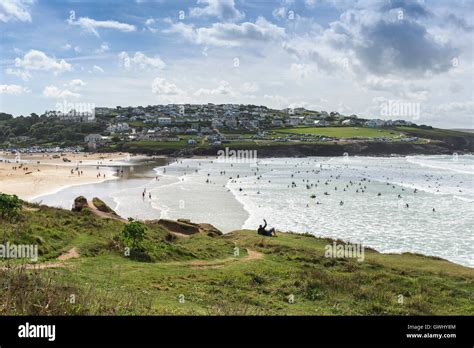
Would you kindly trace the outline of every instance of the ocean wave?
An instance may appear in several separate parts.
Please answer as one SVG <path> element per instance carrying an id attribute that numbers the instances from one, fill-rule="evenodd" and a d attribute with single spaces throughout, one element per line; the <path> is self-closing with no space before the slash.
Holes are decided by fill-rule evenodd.
<path id="1" fill-rule="evenodd" d="M 446 163 L 438 160 L 436 162 L 431 159 L 423 159 L 419 157 L 415 156 L 407 156 L 406 159 L 409 163 L 428 168 L 435 169 L 444 170 L 458 173 L 463 174 L 474 175 L 474 164 L 467 164 L 468 169 L 462 168 L 464 169 L 456 168 L 462 165 L 456 162 L 451 159 L 446 159 Z M 458 159 L 459 162 L 459 156 Z"/>

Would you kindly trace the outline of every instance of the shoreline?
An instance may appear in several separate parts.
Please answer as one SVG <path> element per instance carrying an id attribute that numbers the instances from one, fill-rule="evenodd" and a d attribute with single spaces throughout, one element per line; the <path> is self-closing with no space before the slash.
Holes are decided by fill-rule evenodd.
<path id="1" fill-rule="evenodd" d="M 73 187 L 92 184 L 98 184 L 106 182 L 106 181 L 117 180 L 118 178 L 113 172 L 109 173 L 112 177 L 100 180 L 95 182 L 89 181 L 82 182 L 78 183 L 74 183 L 60 186 L 54 188 L 49 191 L 44 191 L 33 196 L 25 196 L 27 201 L 32 202 L 38 200 L 38 198 L 50 195 L 56 194 L 63 190 L 66 190 Z"/>
<path id="2" fill-rule="evenodd" d="M 70 187 L 104 182 L 118 179 L 112 167 L 119 165 L 125 165 L 128 158 L 126 153 L 91 154 L 87 153 L 65 153 L 60 155 L 53 153 L 22 154 L 18 157 L 10 153 L 0 151 L 0 193 L 14 194 L 24 200 L 31 201 L 43 196 L 53 194 Z M 140 158 L 138 155 L 130 158 Z M 69 162 L 62 159 L 66 158 Z"/>

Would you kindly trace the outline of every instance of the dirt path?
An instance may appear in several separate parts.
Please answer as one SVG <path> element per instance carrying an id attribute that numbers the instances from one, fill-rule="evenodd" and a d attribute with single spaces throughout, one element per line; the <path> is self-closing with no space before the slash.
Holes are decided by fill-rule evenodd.
<path id="1" fill-rule="evenodd" d="M 73 247 L 73 248 L 62 254 L 56 258 L 61 262 L 48 262 L 36 264 L 30 264 L 26 265 L 26 269 L 41 269 L 52 268 L 63 267 L 65 266 L 64 261 L 75 258 L 79 258 L 80 256 L 78 252 L 76 247 Z"/>
<path id="2" fill-rule="evenodd" d="M 261 253 L 247 248 L 247 256 L 240 258 L 232 257 L 224 259 L 218 260 L 196 260 L 189 263 L 193 268 L 204 269 L 210 269 L 221 268 L 229 263 L 236 262 L 245 262 L 257 260 L 262 259 L 264 255 Z"/>
<path id="3" fill-rule="evenodd" d="M 263 254 L 259 252 L 250 249 L 246 249 L 248 254 L 244 261 L 248 261 L 255 260 L 263 259 Z"/>
<path id="4" fill-rule="evenodd" d="M 20 265 L 15 265 L 9 269 L 17 269 L 23 267 L 28 270 L 42 269 L 51 268 L 64 267 L 65 265 L 64 261 L 75 258 L 79 258 L 80 256 L 78 252 L 76 247 L 73 248 L 62 254 L 56 259 L 60 261 L 58 263 L 57 261 L 53 262 L 35 263 Z M 8 267 L 0 267 L 0 270 L 8 270 Z"/>
<path id="5" fill-rule="evenodd" d="M 178 237 L 185 238 L 190 238 L 191 236 L 190 234 L 186 234 L 177 232 L 169 231 L 169 233 Z"/>
<path id="6" fill-rule="evenodd" d="M 68 252 L 64 253 L 58 257 L 58 260 L 64 261 L 70 259 L 75 258 L 79 258 L 80 256 L 78 252 L 76 247 L 71 248 Z"/>
<path id="7" fill-rule="evenodd" d="M 28 207 L 28 206 L 23 205 L 22 208 L 23 211 L 34 212 L 40 211 L 39 210 L 39 208 Z"/>
<path id="8" fill-rule="evenodd" d="M 193 268 L 198 269 L 215 269 L 224 267 L 227 264 L 235 262 L 245 262 L 263 259 L 264 255 L 257 251 L 246 248 L 247 254 L 244 258 L 229 257 L 225 259 L 207 260 L 198 260 L 182 262 L 174 262 L 168 264 L 179 265 L 189 265 Z M 16 269 L 22 267 L 28 270 L 35 270 L 62 267 L 66 266 L 64 261 L 80 257 L 76 247 L 73 248 L 57 257 L 57 262 L 48 262 L 33 264 L 20 265 L 10 268 L 4 267 L 0 267 L 0 270 Z"/>

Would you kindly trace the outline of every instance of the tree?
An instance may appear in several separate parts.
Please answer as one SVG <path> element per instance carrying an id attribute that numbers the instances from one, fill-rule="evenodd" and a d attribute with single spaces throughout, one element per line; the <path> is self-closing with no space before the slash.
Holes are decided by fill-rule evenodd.
<path id="1" fill-rule="evenodd" d="M 0 113 L 0 121 L 5 121 L 9 120 L 13 118 L 13 115 L 1 112 Z"/>
<path id="2" fill-rule="evenodd" d="M 21 209 L 22 205 L 20 199 L 15 195 L 0 194 L 0 215 L 2 219 L 12 219 L 17 216 L 18 216 L 19 212 Z"/>
<path id="3" fill-rule="evenodd" d="M 136 221 L 129 217 L 129 223 L 125 225 L 122 231 L 122 236 L 126 243 L 130 245 L 133 249 L 140 249 L 146 233 L 146 227 L 140 221 Z"/>

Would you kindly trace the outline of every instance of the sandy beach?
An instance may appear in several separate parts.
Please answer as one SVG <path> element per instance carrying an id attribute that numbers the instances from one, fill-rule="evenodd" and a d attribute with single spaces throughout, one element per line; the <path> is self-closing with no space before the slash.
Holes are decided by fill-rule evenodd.
<path id="1" fill-rule="evenodd" d="M 110 163 L 116 161 L 123 161 L 130 158 L 127 153 L 103 153 L 98 154 L 80 153 L 55 153 L 21 154 L 19 158 L 14 154 L 6 152 L 0 152 L 0 192 L 11 194 L 15 194 L 21 198 L 26 200 L 30 200 L 36 197 L 55 192 L 65 187 L 86 184 L 102 182 L 106 180 L 111 180 L 116 178 L 112 169 L 105 167 Z M 65 158 L 71 162 L 64 161 Z"/>

